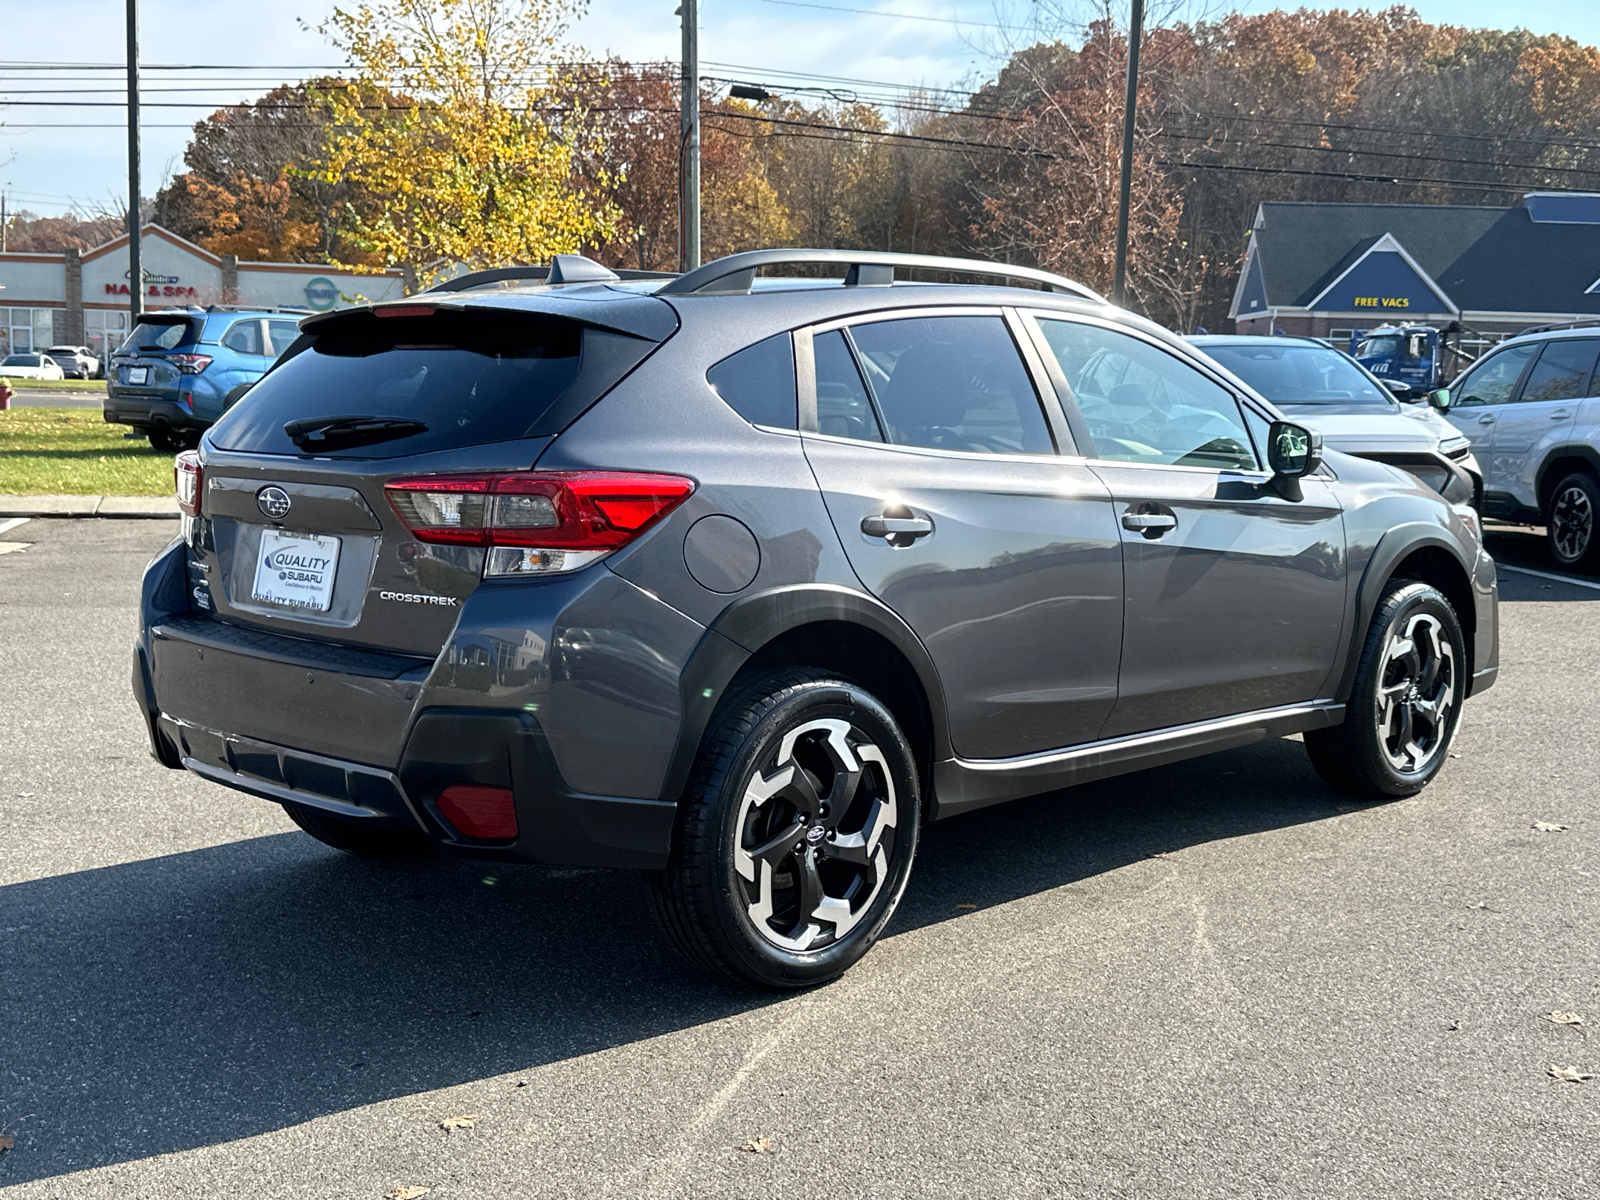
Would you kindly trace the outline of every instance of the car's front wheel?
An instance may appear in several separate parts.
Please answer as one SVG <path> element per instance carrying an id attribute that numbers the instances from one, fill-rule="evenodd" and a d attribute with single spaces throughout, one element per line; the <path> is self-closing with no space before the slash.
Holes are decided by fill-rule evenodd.
<path id="1" fill-rule="evenodd" d="M 1342 725 L 1306 733 L 1304 739 L 1311 762 L 1327 781 L 1344 792 L 1378 798 L 1395 798 L 1415 794 L 1434 778 L 1444 763 L 1458 722 L 1469 671 L 1464 638 L 1454 609 L 1442 593 L 1424 582 L 1400 580 L 1392 582 L 1373 614 Z"/>
<path id="2" fill-rule="evenodd" d="M 840 975 L 872 948 L 905 890 L 920 833 L 921 795 L 913 752 L 892 713 L 871 694 L 851 683 L 789 670 L 766 676 L 730 699 L 710 734 L 681 809 L 674 849 L 667 870 L 647 876 L 652 905 L 669 940 L 692 963 L 724 979 L 789 990 L 821 983 Z"/>
<path id="3" fill-rule="evenodd" d="M 407 861 L 429 857 L 437 851 L 436 844 L 418 830 L 391 826 L 372 826 L 338 818 L 317 809 L 294 803 L 283 803 L 284 808 L 291 820 L 305 832 L 327 845 L 363 858 L 391 861 Z"/>
<path id="4" fill-rule="evenodd" d="M 1576 472 L 1563 478 L 1552 491 L 1545 515 L 1548 544 L 1552 557 L 1558 565 L 1569 569 L 1590 570 L 1600 569 L 1600 533 L 1596 527 L 1600 514 L 1600 482 L 1587 472 Z"/>

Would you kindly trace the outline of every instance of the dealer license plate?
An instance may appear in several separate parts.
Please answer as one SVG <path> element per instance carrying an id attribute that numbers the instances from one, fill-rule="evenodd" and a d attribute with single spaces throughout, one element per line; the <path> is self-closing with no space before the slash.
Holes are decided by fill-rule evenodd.
<path id="1" fill-rule="evenodd" d="M 138 367 L 128 368 L 126 376 L 126 383 L 129 385 L 141 385 L 147 383 L 148 373 L 148 367 Z"/>
<path id="2" fill-rule="evenodd" d="M 340 538 L 265 528 L 261 536 L 253 588 L 253 598 L 258 601 L 289 607 L 325 611 L 330 608 L 340 546 Z"/>

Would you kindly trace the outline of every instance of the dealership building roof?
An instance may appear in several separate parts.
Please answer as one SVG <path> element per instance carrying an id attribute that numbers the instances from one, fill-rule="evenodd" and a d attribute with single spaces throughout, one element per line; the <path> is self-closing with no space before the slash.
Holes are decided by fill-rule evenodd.
<path id="1" fill-rule="evenodd" d="M 1259 205 L 1230 313 L 1241 333 L 1283 332 L 1325 334 L 1333 327 L 1358 328 L 1390 321 L 1459 321 L 1473 328 L 1503 330 L 1534 324 L 1600 316 L 1600 193 L 1530 192 L 1512 207 L 1443 205 L 1268 202 Z"/>
<path id="2" fill-rule="evenodd" d="M 400 270 L 372 273 L 316 264 L 240 261 L 235 255 L 218 256 L 153 223 L 141 229 L 142 287 L 146 309 L 218 304 L 317 311 L 397 297 L 405 293 L 405 280 Z M 87 344 L 98 351 L 113 347 L 126 330 L 130 303 L 128 236 L 123 235 L 95 248 L 61 253 L 0 253 L 0 350 L 29 350 L 63 344 Z"/>

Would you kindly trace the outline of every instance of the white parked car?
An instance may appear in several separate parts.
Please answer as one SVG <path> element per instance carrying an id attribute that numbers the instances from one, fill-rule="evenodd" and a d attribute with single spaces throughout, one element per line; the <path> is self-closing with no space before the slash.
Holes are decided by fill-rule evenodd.
<path id="1" fill-rule="evenodd" d="M 30 353 L 12 353 L 0 361 L 0 377 L 19 379 L 61 380 L 66 377 L 62 368 L 56 361 L 46 354 L 36 352 Z"/>
<path id="2" fill-rule="evenodd" d="M 87 346 L 62 345 L 47 348 L 44 353 L 59 364 L 67 377 L 86 380 L 99 376 L 100 361 Z"/>

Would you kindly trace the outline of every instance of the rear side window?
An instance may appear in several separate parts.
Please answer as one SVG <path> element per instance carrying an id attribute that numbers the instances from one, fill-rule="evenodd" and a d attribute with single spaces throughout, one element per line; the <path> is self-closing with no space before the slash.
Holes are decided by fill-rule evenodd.
<path id="1" fill-rule="evenodd" d="M 724 359 L 708 370 L 707 378 L 712 387 L 727 404 L 752 424 L 791 429 L 797 428 L 797 399 L 793 350 L 790 334 L 784 333 L 764 340 Z"/>
<path id="2" fill-rule="evenodd" d="M 1547 341 L 1538 359 L 1530 371 L 1519 400 L 1525 402 L 1568 400 L 1588 395 L 1590 379 L 1600 343 L 1592 339 L 1566 339 Z"/>
<path id="3" fill-rule="evenodd" d="M 347 416 L 384 417 L 418 422 L 427 428 L 391 440 L 316 451 L 342 458 L 387 458 L 557 433 L 603 395 L 654 348 L 655 342 L 544 315 L 443 311 L 429 316 L 380 318 L 358 313 L 319 332 L 310 347 L 278 363 L 213 428 L 210 439 L 222 449 L 293 456 L 303 452 L 284 431 L 285 423 Z"/>
<path id="4" fill-rule="evenodd" d="M 1053 454 L 1055 450 L 1035 390 L 1003 319 L 997 316 L 958 316 L 891 320 L 853 326 L 850 332 L 891 442 L 903 445 L 1000 454 Z"/>
<path id="5" fill-rule="evenodd" d="M 270 342 L 271 342 L 270 354 L 276 356 L 283 353 L 296 339 L 300 333 L 297 323 L 289 321 L 275 321 L 268 322 Z"/>
<path id="6" fill-rule="evenodd" d="M 199 321 L 186 319 L 174 321 L 159 321 L 141 320 L 121 347 L 119 352 L 132 353 L 144 350 L 170 350 L 195 341 L 198 334 Z"/>
<path id="7" fill-rule="evenodd" d="M 263 354 L 259 319 L 249 319 L 235 322 L 228 330 L 221 340 L 223 346 L 240 354 L 258 356 Z"/>
<path id="8" fill-rule="evenodd" d="M 816 378 L 818 430 L 828 435 L 880 442 L 884 440 L 869 397 L 843 333 L 835 330 L 815 336 L 813 343 Z"/>

